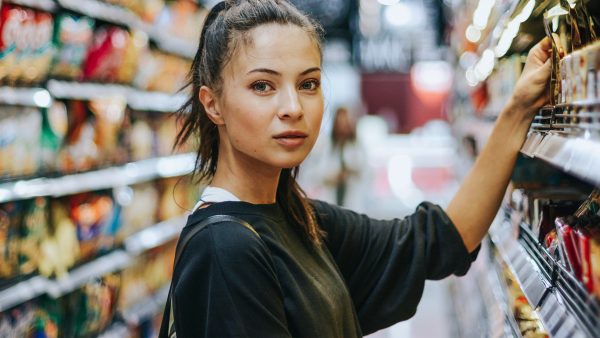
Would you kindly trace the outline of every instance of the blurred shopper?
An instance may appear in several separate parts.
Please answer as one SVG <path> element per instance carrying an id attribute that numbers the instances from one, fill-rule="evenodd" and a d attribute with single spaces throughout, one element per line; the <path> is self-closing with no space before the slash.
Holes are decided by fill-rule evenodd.
<path id="1" fill-rule="evenodd" d="M 319 160 L 318 171 L 315 175 L 322 175 L 325 187 L 327 187 L 326 192 L 321 198 L 326 201 L 358 211 L 364 211 L 364 205 L 365 181 L 367 176 L 368 166 L 366 151 L 358 141 L 356 135 L 356 124 L 346 107 L 340 107 L 335 111 L 330 140 L 324 145 L 326 149 Z"/>
<path id="2" fill-rule="evenodd" d="M 164 314 L 161 336 L 167 337 L 169 329 L 181 337 L 360 337 L 409 318 L 416 312 L 426 279 L 440 279 L 452 274 L 465 275 L 477 253 L 477 249 L 499 207 L 518 153 L 536 111 L 546 101 L 543 95 L 549 76 L 549 42 L 545 41 L 533 48 L 512 99 L 498 118 L 494 131 L 470 173 L 446 210 L 429 203 L 423 203 L 406 219 L 378 220 L 324 202 L 307 199 L 295 180 L 296 168 L 308 155 L 318 136 L 325 103 L 320 86 L 322 58 L 319 27 L 284 0 L 236 0 L 217 3 L 210 11 L 203 27 L 198 50 L 191 69 L 191 97 L 181 111 L 184 124 L 178 138 L 180 144 L 192 136 L 200 138 L 196 173 L 210 183 L 180 236 L 169 301 Z"/>

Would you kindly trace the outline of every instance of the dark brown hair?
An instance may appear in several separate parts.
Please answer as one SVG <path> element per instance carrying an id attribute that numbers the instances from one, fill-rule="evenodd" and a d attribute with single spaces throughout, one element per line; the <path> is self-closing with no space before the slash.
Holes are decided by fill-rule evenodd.
<path id="1" fill-rule="evenodd" d="M 219 146 L 219 136 L 217 127 L 208 117 L 204 107 L 197 97 L 201 86 L 207 86 L 218 94 L 222 93 L 222 72 L 239 42 L 248 43 L 248 31 L 261 25 L 272 23 L 295 25 L 308 33 L 321 52 L 322 30 L 319 25 L 303 14 L 285 0 L 231 0 L 220 2 L 210 10 L 202 29 L 199 45 L 189 75 L 189 81 L 184 88 L 191 87 L 191 96 L 178 112 L 182 127 L 177 136 L 175 146 L 183 145 L 191 136 L 199 137 L 200 143 L 198 148 L 194 174 L 199 180 L 210 180 L 216 172 Z M 314 244 L 321 243 L 322 233 L 316 222 L 314 212 L 303 191 L 296 182 L 298 167 L 283 169 L 279 179 L 276 198 L 276 202 L 284 211 L 289 221 Z"/>

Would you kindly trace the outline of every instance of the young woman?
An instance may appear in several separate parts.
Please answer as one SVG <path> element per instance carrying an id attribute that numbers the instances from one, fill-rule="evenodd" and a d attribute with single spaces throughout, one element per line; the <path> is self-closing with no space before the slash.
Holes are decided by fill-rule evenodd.
<path id="1" fill-rule="evenodd" d="M 498 209 L 519 150 L 536 110 L 545 102 L 544 91 L 549 75 L 548 42 L 544 41 L 532 49 L 514 95 L 499 117 L 492 135 L 467 178 L 446 210 L 424 202 L 409 217 L 385 221 L 373 219 L 323 202 L 308 200 L 295 182 L 295 174 L 316 140 L 323 112 L 323 97 L 320 86 L 321 70 L 320 30 L 315 24 L 284 0 L 242 0 L 221 2 L 211 10 L 202 31 L 200 43 L 191 71 L 192 96 L 182 111 L 188 111 L 178 142 L 199 136 L 197 174 L 211 182 L 182 232 L 182 239 L 200 222 L 214 215 L 231 215 L 250 223 L 248 228 L 235 221 L 208 225 L 193 236 L 182 254 L 173 276 L 174 326 L 178 337 L 236 336 L 259 337 L 359 337 L 409 318 L 415 313 L 426 279 L 441 279 L 451 274 L 464 275 L 477 253 L 477 248 Z"/>

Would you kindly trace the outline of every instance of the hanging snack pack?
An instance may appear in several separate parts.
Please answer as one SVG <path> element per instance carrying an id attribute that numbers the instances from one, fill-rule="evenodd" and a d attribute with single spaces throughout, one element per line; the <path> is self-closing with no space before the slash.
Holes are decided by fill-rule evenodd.
<path id="1" fill-rule="evenodd" d="M 51 75 L 55 77 L 74 80 L 78 80 L 82 78 L 82 65 L 88 49 L 92 42 L 93 34 L 94 20 L 90 18 L 67 13 L 62 13 L 57 16 L 55 25 L 54 42 L 58 49 L 54 59 Z"/>
<path id="2" fill-rule="evenodd" d="M 11 4 L 4 4 L 0 9 L 0 82 L 11 85 L 18 84 L 30 85 L 38 83 L 45 79 L 49 69 L 54 52 L 54 48 L 52 44 L 53 18 L 51 14 Z"/>

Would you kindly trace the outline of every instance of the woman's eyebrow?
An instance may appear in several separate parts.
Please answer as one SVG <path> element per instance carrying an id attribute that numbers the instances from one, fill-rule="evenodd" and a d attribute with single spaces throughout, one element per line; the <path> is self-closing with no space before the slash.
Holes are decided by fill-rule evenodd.
<path id="1" fill-rule="evenodd" d="M 278 76 L 282 76 L 280 75 L 282 74 L 274 70 L 266 68 L 258 68 L 250 71 L 246 74 L 257 73 L 266 73 Z M 320 71 L 322 70 L 318 67 L 312 67 L 303 71 L 300 75 L 305 75 L 316 71 Z"/>

